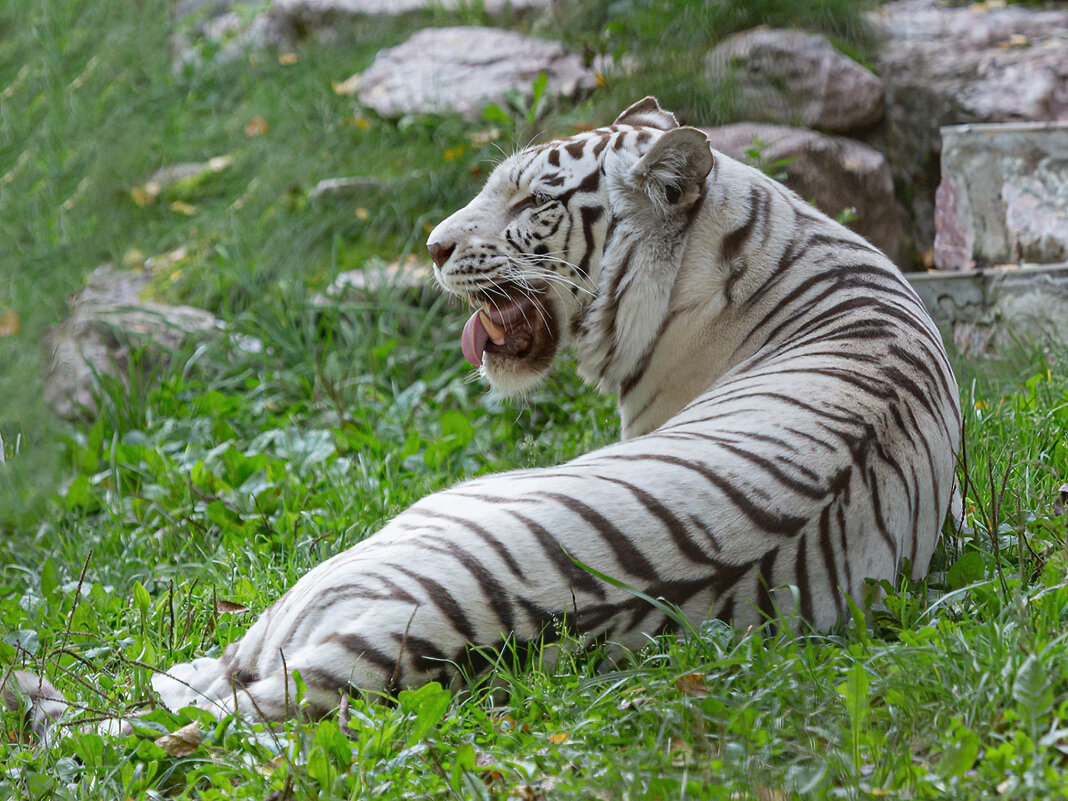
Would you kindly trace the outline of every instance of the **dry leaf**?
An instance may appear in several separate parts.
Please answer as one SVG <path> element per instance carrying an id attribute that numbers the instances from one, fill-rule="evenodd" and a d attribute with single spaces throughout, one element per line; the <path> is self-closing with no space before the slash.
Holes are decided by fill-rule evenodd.
<path id="1" fill-rule="evenodd" d="M 145 255 L 140 249 L 133 248 L 125 252 L 123 259 L 124 265 L 130 268 L 143 268 L 145 260 Z"/>
<path id="2" fill-rule="evenodd" d="M 195 215 L 198 209 L 195 205 L 190 204 L 180 201 L 175 201 L 170 204 L 171 210 L 184 215 L 189 216 Z"/>
<path id="3" fill-rule="evenodd" d="M 366 208 L 360 207 L 355 210 L 355 215 L 359 220 L 363 221 L 367 220 L 370 216 L 370 212 Z"/>
<path id="4" fill-rule="evenodd" d="M 569 735 L 565 732 L 560 732 L 550 736 L 548 739 L 549 743 L 552 744 L 557 745 L 565 743 L 569 740 Z"/>
<path id="5" fill-rule="evenodd" d="M 709 695 L 704 674 L 698 673 L 691 673 L 679 677 L 675 682 L 676 688 L 685 695 L 695 697 L 704 697 Z"/>
<path id="6" fill-rule="evenodd" d="M 245 136 L 252 137 L 266 134 L 269 129 L 269 125 L 263 116 L 257 115 L 248 122 L 244 128 Z"/>
<path id="7" fill-rule="evenodd" d="M 361 73 L 355 73 L 343 81 L 339 82 L 332 82 L 331 85 L 335 93 L 341 96 L 350 96 L 356 93 L 361 77 Z"/>
<path id="8" fill-rule="evenodd" d="M 229 154 L 226 154 L 210 158 L 207 163 L 208 168 L 213 172 L 219 172 L 229 166 L 233 161 L 233 156 Z"/>
<path id="9" fill-rule="evenodd" d="M 0 313 L 0 336 L 8 336 L 17 335 L 20 330 L 20 316 L 13 310 L 7 309 Z"/>
<path id="10" fill-rule="evenodd" d="M 145 187 L 136 187 L 130 190 L 130 194 L 136 205 L 143 208 L 154 202 L 156 195 L 152 193 Z"/>
<path id="11" fill-rule="evenodd" d="M 297 53 L 287 52 L 279 55 L 278 58 L 279 63 L 283 65 L 292 65 L 298 63 L 299 57 Z"/>
<path id="12" fill-rule="evenodd" d="M 186 756 L 197 750 L 203 741 L 203 735 L 198 722 L 193 722 L 169 734 L 162 735 L 154 741 L 169 755 L 176 757 Z"/>
<path id="13" fill-rule="evenodd" d="M 531 785 L 526 784 L 517 786 L 512 789 L 507 797 L 508 801 L 545 801 L 545 795 L 536 791 Z"/>
<path id="14" fill-rule="evenodd" d="M 1058 516 L 1065 515 L 1066 511 L 1068 508 L 1068 483 L 1064 483 L 1059 488 L 1059 497 L 1054 500 L 1053 507 L 1054 514 Z"/>
<path id="15" fill-rule="evenodd" d="M 219 613 L 239 613 L 248 611 L 248 607 L 244 605 L 237 603 L 224 600 L 218 600 L 216 604 L 216 611 Z"/>
<path id="16" fill-rule="evenodd" d="M 757 785 L 756 788 L 758 801 L 787 801 L 788 797 L 785 791 L 780 788 L 771 788 Z"/>

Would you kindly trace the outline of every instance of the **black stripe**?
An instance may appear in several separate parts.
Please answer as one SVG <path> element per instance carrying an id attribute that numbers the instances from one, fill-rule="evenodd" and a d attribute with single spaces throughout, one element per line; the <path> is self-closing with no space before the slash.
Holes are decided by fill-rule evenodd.
<path id="1" fill-rule="evenodd" d="M 393 674 L 397 665 L 397 657 L 388 655 L 379 650 L 364 637 L 358 634 L 350 633 L 335 633 L 326 637 L 323 642 L 331 642 L 339 644 L 358 658 L 361 658 L 385 672 L 388 677 Z"/>
<path id="2" fill-rule="evenodd" d="M 685 523 L 663 504 L 644 490 L 626 481 L 605 476 L 598 476 L 598 478 L 618 485 L 628 490 L 645 509 L 662 523 L 672 541 L 681 552 L 695 563 L 722 566 L 723 562 L 708 555 L 692 537 Z"/>
<path id="3" fill-rule="evenodd" d="M 540 491 L 534 494 L 556 501 L 582 518 L 612 550 L 619 564 L 631 574 L 650 581 L 657 581 L 659 577 L 653 565 L 635 546 L 633 541 L 604 516 L 588 505 L 571 496 L 554 492 Z"/>
<path id="4" fill-rule="evenodd" d="M 590 593 L 602 599 L 606 596 L 603 585 L 588 572 L 578 567 L 565 553 L 560 542 L 538 523 L 514 510 L 505 510 L 524 525 L 534 537 L 545 556 L 558 572 L 565 576 L 571 586 L 582 591 Z"/>
<path id="5" fill-rule="evenodd" d="M 759 587 L 757 593 L 758 609 L 764 619 L 772 619 L 776 617 L 776 611 L 774 601 L 771 594 L 771 589 L 777 585 L 774 576 L 774 569 L 779 550 L 777 547 L 766 552 L 760 563 L 758 582 Z"/>
<path id="6" fill-rule="evenodd" d="M 455 598 L 444 586 L 430 578 L 403 566 L 392 563 L 385 564 L 407 576 L 421 586 L 432 603 L 466 640 L 474 640 L 476 632 L 470 621 Z"/>
<path id="7" fill-rule="evenodd" d="M 577 266 L 578 270 L 585 279 L 589 277 L 589 264 L 595 248 L 595 240 L 593 227 L 603 215 L 603 208 L 584 206 L 579 209 L 582 224 L 585 248 L 582 257 Z"/>
<path id="8" fill-rule="evenodd" d="M 514 611 L 511 601 L 513 594 L 506 589 L 488 569 L 469 552 L 452 540 L 442 537 L 420 538 L 429 549 L 452 557 L 462 564 L 474 578 L 500 622 L 502 632 L 510 632 L 515 628 Z"/>
<path id="9" fill-rule="evenodd" d="M 627 461 L 655 461 L 676 466 L 697 473 L 724 495 L 745 515 L 752 524 L 763 531 L 788 537 L 796 536 L 807 523 L 807 517 L 784 514 L 777 515 L 754 504 L 738 487 L 717 474 L 708 466 L 698 462 L 664 454 L 618 454 L 611 457 L 616 460 Z"/>
<path id="10" fill-rule="evenodd" d="M 423 515 L 431 518 L 445 520 L 461 526 L 475 534 L 491 547 L 494 551 L 508 567 L 513 574 L 526 583 L 527 581 L 524 571 L 499 538 L 483 527 L 465 518 L 430 510 L 420 510 Z"/>

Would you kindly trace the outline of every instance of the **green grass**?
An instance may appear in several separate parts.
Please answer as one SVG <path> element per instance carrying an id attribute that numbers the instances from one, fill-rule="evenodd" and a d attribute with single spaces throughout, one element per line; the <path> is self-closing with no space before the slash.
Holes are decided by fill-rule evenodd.
<path id="1" fill-rule="evenodd" d="M 946 534 L 927 583 L 890 594 L 873 627 L 851 624 L 830 635 L 802 638 L 705 626 L 701 638 L 660 640 L 614 665 L 566 640 L 556 664 L 503 662 L 486 684 L 402 694 L 395 705 L 355 698 L 341 723 L 337 717 L 267 729 L 241 721 L 200 720 L 205 742 L 188 756 L 171 756 L 155 738 L 194 720 L 151 707 L 150 671 L 196 655 L 217 653 L 309 567 L 366 536 L 419 497 L 468 475 L 563 460 L 616 438 L 613 404 L 584 390 L 567 366 L 529 402 L 501 404 L 486 397 L 457 352 L 463 313 L 442 300 L 420 307 L 401 293 L 316 307 L 310 297 L 339 271 L 420 252 L 427 226 L 465 202 L 526 120 L 492 144 L 471 141 L 489 125 L 452 119 L 378 120 L 330 87 L 368 64 L 376 47 L 398 41 L 419 24 L 449 21 L 444 11 L 364 29 L 337 47 L 301 46 L 296 64 L 279 64 L 276 53 L 173 75 L 165 48 L 167 5 L 61 0 L 29 6 L 10 0 L 0 11 L 0 232 L 9 247 L 0 284 L 0 309 L 18 312 L 20 333 L 0 337 L 0 428 L 7 460 L 0 468 L 0 667 L 18 663 L 49 676 L 81 709 L 79 721 L 144 710 L 134 736 L 108 739 L 73 726 L 48 749 L 32 744 L 17 712 L 0 717 L 0 798 L 630 798 L 1049 798 L 1064 794 L 1068 711 L 1064 521 L 1050 507 L 1068 469 L 1068 351 L 1025 346 L 1001 363 L 959 362 L 967 444 L 962 471 L 969 515 L 964 529 Z M 203 305 L 228 320 L 229 333 L 201 347 L 190 346 L 129 389 L 106 387 L 95 423 L 62 425 L 40 408 L 40 337 L 95 265 L 167 253 L 184 244 L 190 254 L 152 284 L 157 298 Z M 652 87 L 635 76 L 572 106 L 557 105 L 543 123 L 550 132 L 601 122 Z M 211 179 L 138 206 L 131 193 L 158 167 L 225 154 L 234 161 Z M 319 179 L 365 175 L 384 186 L 356 199 L 310 201 Z M 269 124 L 265 134 L 248 137 L 244 126 L 258 115 Z M 191 216 L 171 208 L 174 200 L 196 207 Z"/>

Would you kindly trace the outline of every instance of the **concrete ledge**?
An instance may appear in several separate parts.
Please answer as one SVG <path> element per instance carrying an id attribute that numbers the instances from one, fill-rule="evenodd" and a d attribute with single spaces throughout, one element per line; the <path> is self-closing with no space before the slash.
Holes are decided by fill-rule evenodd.
<path id="1" fill-rule="evenodd" d="M 1031 338 L 1037 341 L 1068 342 L 1068 263 L 993 268 L 956 272 L 934 272 L 906 275 L 938 325 L 952 332 L 954 344 L 962 354 L 992 353 L 1016 340 Z"/>

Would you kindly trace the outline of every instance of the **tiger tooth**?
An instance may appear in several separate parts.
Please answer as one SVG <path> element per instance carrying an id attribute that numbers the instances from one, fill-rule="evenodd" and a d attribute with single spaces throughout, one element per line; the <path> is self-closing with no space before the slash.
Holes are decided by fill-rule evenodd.
<path id="1" fill-rule="evenodd" d="M 479 314 L 480 320 L 485 330 L 489 335 L 491 340 L 498 345 L 503 345 L 506 338 L 506 333 L 504 329 L 490 318 L 483 309 Z"/>

